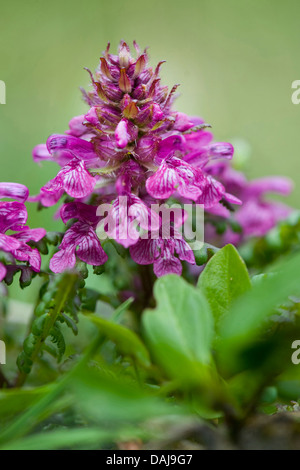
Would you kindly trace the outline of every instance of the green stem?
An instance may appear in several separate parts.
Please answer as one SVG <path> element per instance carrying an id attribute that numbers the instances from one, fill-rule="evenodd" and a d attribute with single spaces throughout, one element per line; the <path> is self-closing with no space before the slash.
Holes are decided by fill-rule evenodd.
<path id="1" fill-rule="evenodd" d="M 0 389 L 3 388 L 11 388 L 11 385 L 1 370 L 1 367 L 0 370 Z"/>
<path id="2" fill-rule="evenodd" d="M 55 307 L 50 311 L 42 333 L 38 338 L 33 352 L 31 356 L 31 361 L 32 359 L 33 364 L 42 349 L 44 343 L 48 336 L 63 308 L 78 279 L 78 276 L 75 274 L 71 274 L 67 273 L 63 275 L 63 276 L 59 284 L 55 300 Z M 24 383 L 28 375 L 24 372 L 20 371 L 17 378 L 15 386 L 20 388 Z"/>

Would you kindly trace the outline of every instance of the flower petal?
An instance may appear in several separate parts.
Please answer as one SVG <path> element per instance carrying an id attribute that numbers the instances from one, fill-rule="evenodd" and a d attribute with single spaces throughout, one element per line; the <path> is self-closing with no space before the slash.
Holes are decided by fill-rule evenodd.
<path id="1" fill-rule="evenodd" d="M 25 202 L 27 200 L 29 193 L 28 188 L 22 184 L 17 183 L 5 182 L 0 182 L 0 198 L 12 198 L 16 200 L 21 202 Z"/>
<path id="2" fill-rule="evenodd" d="M 21 231 L 13 235 L 15 239 L 24 242 L 32 241 L 37 242 L 41 240 L 46 234 L 46 230 L 42 228 L 38 228 L 34 229 L 29 229 Z"/>
<path id="3" fill-rule="evenodd" d="M 77 257 L 83 261 L 91 265 L 96 265 L 94 266 L 102 265 L 108 260 L 108 256 L 103 249 L 100 242 L 95 233 L 91 228 L 86 234 L 78 243 L 78 248 L 76 252 Z"/>
<path id="4" fill-rule="evenodd" d="M 176 274 L 180 276 L 182 273 L 182 266 L 180 260 L 174 256 L 173 257 L 170 253 L 166 254 L 166 251 L 164 251 L 164 256 L 162 256 L 157 260 L 154 262 L 153 267 L 154 273 L 157 277 L 161 277 L 168 274 Z"/>
<path id="5" fill-rule="evenodd" d="M 8 201 L 10 202 L 0 202 L 0 231 L 4 232 L 8 230 L 19 230 L 23 228 L 27 220 L 27 211 L 25 206 L 23 203 L 12 201 L 14 202 Z"/>
<path id="6" fill-rule="evenodd" d="M 6 252 L 11 252 L 16 249 L 22 244 L 12 236 L 7 235 L 0 233 L 0 250 L 2 250 Z"/>
<path id="7" fill-rule="evenodd" d="M 122 119 L 118 124 L 115 131 L 115 135 L 117 146 L 122 149 L 126 147 L 130 140 L 130 136 L 128 132 L 128 122 L 126 119 Z"/>
<path id="8" fill-rule="evenodd" d="M 129 248 L 132 259 L 138 264 L 145 265 L 152 264 L 159 255 L 160 254 L 157 245 L 156 240 L 140 240 L 134 245 Z"/>
<path id="9" fill-rule="evenodd" d="M 49 137 L 46 144 L 48 150 L 51 155 L 59 155 L 62 151 L 71 153 L 71 155 L 79 157 L 84 160 L 88 162 L 93 163 L 99 159 L 94 150 L 94 147 L 92 143 L 80 138 L 69 135 L 64 135 L 54 134 Z"/>
<path id="10" fill-rule="evenodd" d="M 175 169 L 170 167 L 164 162 L 159 169 L 152 176 L 147 179 L 146 184 L 146 188 L 148 193 L 154 198 L 163 199 L 167 199 L 172 195 L 175 190 L 175 188 L 179 181 L 178 175 Z"/>
<path id="11" fill-rule="evenodd" d="M 7 271 L 5 266 L 1 263 L 0 264 L 0 282 L 5 278 Z"/>
<path id="12" fill-rule="evenodd" d="M 74 268 L 74 267 L 76 263 L 75 248 L 73 247 L 69 247 L 69 248 L 58 251 L 52 258 L 50 261 L 50 269 L 55 273 L 59 273 L 65 271 L 65 270 Z"/>

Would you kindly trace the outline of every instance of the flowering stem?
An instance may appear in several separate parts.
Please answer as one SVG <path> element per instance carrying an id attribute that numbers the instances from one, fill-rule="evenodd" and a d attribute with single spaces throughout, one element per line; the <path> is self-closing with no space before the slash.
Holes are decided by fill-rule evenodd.
<path id="1" fill-rule="evenodd" d="M 31 356 L 31 359 L 33 363 L 38 356 L 43 346 L 45 341 L 54 325 L 58 317 L 62 311 L 66 302 L 74 287 L 76 282 L 78 281 L 78 276 L 75 274 L 65 273 L 62 278 L 58 285 L 58 288 L 55 300 L 55 305 L 53 309 L 48 313 L 48 317 L 42 332 L 38 338 L 33 352 Z M 21 387 L 24 383 L 26 379 L 28 374 L 22 371 L 19 372 L 16 382 L 16 387 Z"/>
<path id="2" fill-rule="evenodd" d="M 139 272 L 143 288 L 143 292 L 142 307 L 141 312 L 151 304 L 151 301 L 153 297 L 153 277 L 151 271 L 151 269 L 149 265 L 139 265 Z"/>

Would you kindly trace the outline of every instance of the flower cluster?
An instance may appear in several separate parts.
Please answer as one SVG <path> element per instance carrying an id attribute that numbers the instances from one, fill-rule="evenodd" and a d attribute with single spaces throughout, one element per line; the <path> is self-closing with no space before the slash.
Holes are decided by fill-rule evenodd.
<path id="1" fill-rule="evenodd" d="M 149 66 L 147 51 L 141 51 L 135 42 L 136 59 L 132 55 L 126 42 L 120 42 L 118 55 L 110 54 L 108 46 L 94 75 L 88 70 L 91 80 L 91 90 L 82 92 L 89 109 L 85 115 L 74 117 L 69 124 L 69 129 L 63 134 L 50 135 L 46 144 L 39 144 L 33 151 L 34 161 L 55 160 L 60 167 L 56 177 L 43 186 L 35 200 L 46 207 L 56 204 L 65 194 L 69 199 L 61 208 L 60 213 L 62 220 L 69 225 L 58 251 L 51 260 L 50 267 L 54 272 L 61 272 L 74 267 L 78 259 L 95 266 L 105 263 L 107 256 L 95 231 L 103 219 L 96 209 L 102 204 L 111 204 L 109 218 L 114 220 L 116 229 L 103 228 L 109 235 L 130 250 L 131 257 L 139 264 L 153 264 L 155 274 L 159 276 L 169 273 L 181 274 L 181 259 L 193 264 L 195 259 L 192 251 L 173 223 L 168 238 L 163 236 L 164 229 L 158 214 L 153 214 L 152 205 L 166 201 L 171 197 L 181 203 L 191 202 L 201 204 L 206 212 L 214 216 L 228 217 L 226 208 L 235 204 L 240 204 L 247 191 L 228 191 L 232 185 L 227 174 L 228 162 L 234 154 L 231 143 L 213 142 L 213 136 L 202 119 L 190 117 L 173 109 L 177 84 L 169 92 L 167 87 L 161 84 L 160 73 L 161 61 L 154 70 Z M 151 219 L 151 235 L 155 231 L 155 240 L 150 235 L 139 239 L 128 235 L 121 238 L 119 234 L 122 223 L 120 198 L 127 197 L 126 217 L 137 220 L 142 230 L 147 232 L 146 224 Z M 247 205 L 239 213 L 238 219 L 241 225 L 254 198 L 250 196 Z M 257 197 L 262 193 L 256 190 Z"/>
<path id="2" fill-rule="evenodd" d="M 209 171 L 223 183 L 227 189 L 240 199 L 243 203 L 241 207 L 232 214 L 229 209 L 223 206 L 214 211 L 214 215 L 227 219 L 231 218 L 238 225 L 238 230 L 233 231 L 229 225 L 222 237 L 221 244 L 224 245 L 230 243 L 237 245 L 252 237 L 261 237 L 268 233 L 278 222 L 287 218 L 294 209 L 276 200 L 268 200 L 266 196 L 270 192 L 281 196 L 285 196 L 289 195 L 293 187 L 292 183 L 288 178 L 275 176 L 260 178 L 249 181 L 243 173 L 232 168 L 229 162 L 219 162 L 211 166 Z M 211 225 L 207 230 L 212 242 L 217 243 L 215 227 Z"/>
<path id="3" fill-rule="evenodd" d="M 40 269 L 41 263 L 41 257 L 39 251 L 35 248 L 31 247 L 27 242 L 38 242 L 46 235 L 46 231 L 42 228 L 32 229 L 25 225 L 27 220 L 27 211 L 24 203 L 28 197 L 28 190 L 24 185 L 15 183 L 6 183 L 2 182 L 0 185 L 0 251 L 2 263 L 0 261 L 0 282 L 8 275 L 8 270 L 14 270 L 16 267 L 16 260 L 26 262 L 27 265 L 18 266 L 19 269 L 28 269 L 27 266 L 37 273 Z M 4 201 L 1 199 L 14 199 L 11 201 Z"/>
<path id="4" fill-rule="evenodd" d="M 240 200 L 226 192 L 225 186 L 206 170 L 214 159 L 232 159 L 233 147 L 228 143 L 215 143 L 203 120 L 199 118 L 191 118 L 172 109 L 177 84 L 169 92 L 166 86 L 161 85 L 159 73 L 162 62 L 153 70 L 149 65 L 147 51 L 140 51 L 134 42 L 137 58 L 133 57 L 127 44 L 121 41 L 118 55 L 111 55 L 108 46 L 94 75 L 90 72 L 92 90 L 82 92 L 89 107 L 88 113 L 75 117 L 70 121 L 68 130 L 62 135 L 58 134 L 49 136 L 46 144 L 39 144 L 33 151 L 34 161 L 55 160 L 61 167 L 56 177 L 44 185 L 36 199 L 45 207 L 51 206 L 58 202 L 63 195 L 68 195 L 73 200 L 63 205 L 60 212 L 63 221 L 74 220 L 73 224 L 66 232 L 58 251 L 51 260 L 50 267 L 55 273 L 74 267 L 77 258 L 91 265 L 102 265 L 107 257 L 96 234 L 96 228 L 101 219 L 97 214 L 97 207 L 103 203 L 111 203 L 111 217 L 119 218 L 119 197 L 127 196 L 129 202 L 127 215 L 136 218 L 143 226 L 143 220 L 150 218 L 160 225 L 151 208 L 151 204 L 165 201 L 172 196 L 178 201 L 189 201 L 202 204 L 207 211 L 213 210 L 224 202 L 240 205 Z M 139 264 L 153 264 L 157 276 L 172 272 L 180 274 L 182 268 L 179 259 L 195 263 L 193 252 L 174 226 L 167 240 L 158 229 L 156 240 L 147 239 L 139 240 L 128 237 L 122 240 L 115 234 L 116 241 L 130 248 L 131 257 Z"/>

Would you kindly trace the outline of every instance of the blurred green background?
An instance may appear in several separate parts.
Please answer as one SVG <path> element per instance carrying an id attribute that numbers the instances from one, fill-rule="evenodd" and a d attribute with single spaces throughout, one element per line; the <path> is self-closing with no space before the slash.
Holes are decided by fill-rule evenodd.
<path id="1" fill-rule="evenodd" d="M 300 78 L 300 0 L 187 0 L 115 1 L 91 0 L 87 2 L 76 0 L 51 1 L 35 0 L 11 0 L 0 5 L 0 79 L 7 83 L 7 105 L 0 105 L 0 134 L 1 180 L 24 182 L 34 195 L 50 177 L 55 176 L 58 166 L 49 162 L 39 167 L 31 160 L 31 150 L 37 144 L 45 141 L 52 132 L 64 132 L 71 117 L 87 110 L 78 88 L 90 83 L 84 65 L 95 70 L 101 53 L 110 40 L 113 52 L 121 38 L 131 43 L 134 38 L 143 47 L 148 46 L 153 65 L 164 58 L 167 62 L 163 67 L 163 80 L 169 85 L 180 83 L 181 96 L 177 102 L 177 109 L 190 114 L 203 116 L 212 125 L 216 140 L 243 138 L 250 144 L 252 151 L 249 173 L 252 177 L 270 174 L 283 174 L 294 178 L 297 187 L 288 201 L 299 208 L 300 183 L 298 150 L 300 146 L 300 107 L 291 103 L 291 82 Z M 53 228 L 52 216 L 54 208 L 36 214 L 34 206 L 30 211 L 30 225 Z"/>

